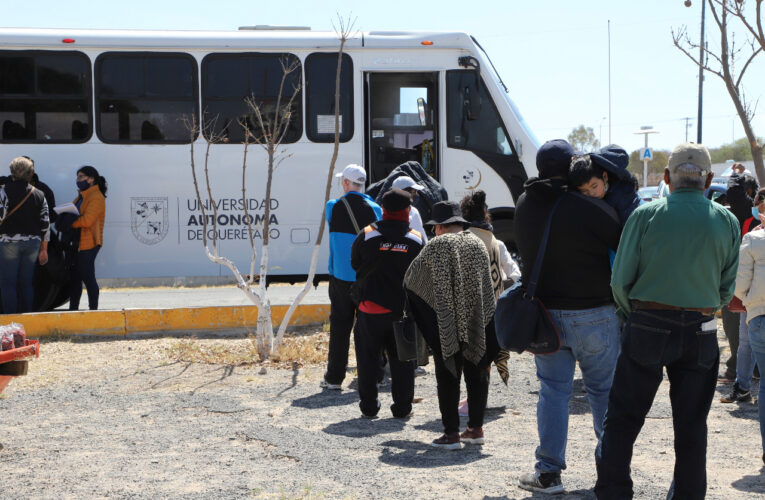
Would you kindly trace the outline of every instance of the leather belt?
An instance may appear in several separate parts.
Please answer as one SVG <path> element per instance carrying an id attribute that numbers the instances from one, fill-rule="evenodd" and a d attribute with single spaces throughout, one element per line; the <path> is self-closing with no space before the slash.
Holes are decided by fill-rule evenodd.
<path id="1" fill-rule="evenodd" d="M 717 309 L 715 308 L 687 308 L 681 307 L 649 301 L 633 300 L 631 302 L 631 306 L 633 310 L 665 310 L 680 311 L 697 312 L 706 315 L 714 315 Z"/>

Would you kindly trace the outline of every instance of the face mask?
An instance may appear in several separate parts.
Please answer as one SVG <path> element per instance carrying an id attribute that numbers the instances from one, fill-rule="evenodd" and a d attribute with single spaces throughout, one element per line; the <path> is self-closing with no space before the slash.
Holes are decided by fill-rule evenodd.
<path id="1" fill-rule="evenodd" d="M 81 180 L 83 181 L 78 181 L 76 182 L 77 188 L 81 191 L 83 191 L 91 187 L 90 183 L 86 180 Z"/>
<path id="2" fill-rule="evenodd" d="M 751 211 L 752 215 L 755 219 L 758 219 L 760 214 L 760 213 L 757 207 L 752 207 Z"/>

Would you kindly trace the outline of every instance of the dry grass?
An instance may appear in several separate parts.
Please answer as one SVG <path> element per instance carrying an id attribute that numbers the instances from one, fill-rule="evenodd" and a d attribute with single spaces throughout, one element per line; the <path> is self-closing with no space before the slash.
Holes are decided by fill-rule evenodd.
<path id="1" fill-rule="evenodd" d="M 175 361 L 239 366 L 254 365 L 266 365 L 280 367 L 292 367 L 324 363 L 327 357 L 329 338 L 328 334 L 323 332 L 312 332 L 301 334 L 285 336 L 281 346 L 271 354 L 270 359 L 262 360 L 257 352 L 255 337 L 251 335 L 248 339 L 181 339 L 165 349 L 165 356 Z"/>

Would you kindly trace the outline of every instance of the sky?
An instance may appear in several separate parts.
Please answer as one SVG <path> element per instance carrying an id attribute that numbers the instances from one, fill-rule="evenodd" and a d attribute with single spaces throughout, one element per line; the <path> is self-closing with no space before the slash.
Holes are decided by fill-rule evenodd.
<path id="1" fill-rule="evenodd" d="M 338 15 L 355 17 L 358 30 L 465 31 L 476 37 L 488 53 L 532 131 L 540 141 L 565 137 L 580 124 L 591 127 L 603 143 L 618 143 L 630 151 L 643 147 L 643 136 L 634 134 L 643 126 L 652 126 L 660 132 L 649 137 L 649 147 L 670 150 L 687 138 L 695 142 L 697 121 L 698 67 L 673 45 L 671 31 L 686 27 L 694 41 L 699 37 L 702 0 L 695 0 L 689 9 L 682 0 L 615 1 L 611 0 L 471 0 L 361 2 L 348 0 L 295 0 L 275 2 L 232 0 L 205 1 L 191 0 L 133 0 L 129 2 L 77 0 L 15 2 L 0 0 L 0 27 L 203 30 L 236 30 L 239 26 L 260 24 L 309 26 L 315 30 L 330 30 Z M 717 76 L 708 73 L 704 80 L 703 121 L 703 144 L 713 148 L 745 136 L 725 86 Z M 765 78 L 765 54 L 761 54 L 747 70 L 743 83 L 747 98 L 754 102 L 763 96 L 765 86 L 755 84 Z M 707 39 L 711 49 L 719 45 L 719 33 L 707 8 Z M 765 115 L 759 111 L 753 121 L 755 133 L 765 137 Z M 609 45 L 610 49 L 611 109 L 609 114 Z M 745 33 L 739 31 L 735 39 L 739 43 L 746 41 Z"/>

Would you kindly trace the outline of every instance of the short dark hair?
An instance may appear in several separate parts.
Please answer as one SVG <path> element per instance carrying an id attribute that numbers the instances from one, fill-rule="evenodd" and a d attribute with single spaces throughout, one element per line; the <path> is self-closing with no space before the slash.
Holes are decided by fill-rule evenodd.
<path id="1" fill-rule="evenodd" d="M 602 178 L 604 169 L 591 161 L 590 155 L 573 156 L 568 175 L 569 184 L 574 187 L 578 187 L 587 183 L 593 178 Z"/>
<path id="2" fill-rule="evenodd" d="M 755 198 L 754 196 L 754 204 L 756 205 L 762 201 L 765 200 L 765 188 L 762 188 L 757 191 Z"/>

